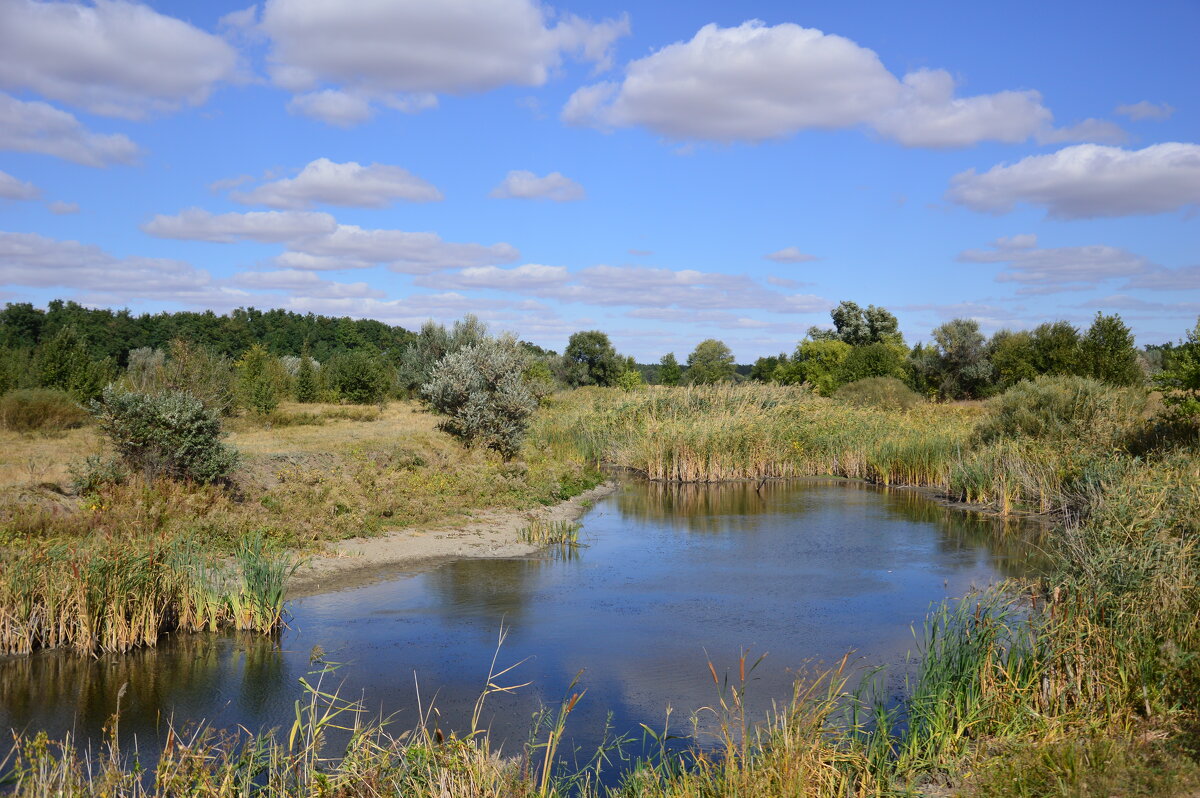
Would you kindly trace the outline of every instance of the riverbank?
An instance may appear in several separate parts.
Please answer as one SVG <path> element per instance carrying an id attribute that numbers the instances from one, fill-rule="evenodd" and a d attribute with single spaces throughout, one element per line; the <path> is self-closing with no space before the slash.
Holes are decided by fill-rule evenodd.
<path id="1" fill-rule="evenodd" d="M 459 523 L 430 526 L 426 528 L 388 532 L 372 538 L 353 538 L 326 545 L 322 550 L 304 558 L 288 583 L 286 598 L 290 599 L 359 586 L 391 577 L 399 572 L 427 569 L 451 560 L 490 558 L 508 558 L 532 556 L 545 547 L 521 542 L 520 531 L 534 523 L 564 523 L 576 521 L 597 501 L 615 490 L 616 484 L 610 481 L 553 505 L 525 511 L 482 511 Z"/>

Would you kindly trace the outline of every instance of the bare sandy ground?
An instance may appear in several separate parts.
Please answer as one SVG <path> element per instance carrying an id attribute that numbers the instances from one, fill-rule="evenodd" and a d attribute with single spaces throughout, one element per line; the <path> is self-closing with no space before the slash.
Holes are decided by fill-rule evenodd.
<path id="1" fill-rule="evenodd" d="M 528 556 L 537 552 L 540 547 L 520 542 L 517 533 L 535 519 L 546 521 L 574 521 L 599 499 L 615 490 L 615 484 L 610 482 L 553 506 L 523 511 L 485 511 L 456 524 L 393 532 L 379 537 L 350 539 L 328 544 L 325 553 L 308 559 L 297 570 L 288 584 L 287 599 L 353 587 L 385 579 L 400 573 L 424 570 L 450 560 L 472 558 L 507 558 Z"/>

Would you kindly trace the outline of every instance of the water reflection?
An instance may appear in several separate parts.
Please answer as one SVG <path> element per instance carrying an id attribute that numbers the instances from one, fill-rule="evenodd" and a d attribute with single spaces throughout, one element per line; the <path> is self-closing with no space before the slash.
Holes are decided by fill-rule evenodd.
<path id="1" fill-rule="evenodd" d="M 842 481 L 701 486 L 630 483 L 599 503 L 584 520 L 585 548 L 574 557 L 460 561 L 396 579 L 293 601 L 291 626 L 278 641 L 258 637 L 185 636 L 152 651 L 90 660 L 57 653 L 0 661 L 0 729 L 46 729 L 56 736 L 72 729 L 96 741 L 123 685 L 121 730 L 138 735 L 143 752 L 153 747 L 168 720 L 206 719 L 221 727 L 242 724 L 251 730 L 290 724 L 299 677 L 310 670 L 309 651 L 318 645 L 343 666 L 336 675 L 342 693 L 385 715 L 399 711 L 401 725 L 414 721 L 417 683 L 425 700 L 436 693 L 443 728 L 462 727 L 484 682 L 501 623 L 511 628 L 501 665 L 525 660 L 515 677 L 536 687 L 490 702 L 490 720 L 497 738 L 524 740 L 539 700 L 557 701 L 581 668 L 587 696 L 572 718 L 574 741 L 586 748 L 601 732 L 610 711 L 618 731 L 636 730 L 639 722 L 658 727 L 669 704 L 680 718 L 715 699 L 706 661 L 732 669 L 742 648 L 769 653 L 749 694 L 758 711 L 789 695 L 796 669 L 817 661 L 833 663 L 852 650 L 863 665 L 900 662 L 913 647 L 911 624 L 919 625 L 931 603 L 1028 570 L 1030 552 L 1019 531 L 939 505 L 911 491 L 887 491 Z"/>

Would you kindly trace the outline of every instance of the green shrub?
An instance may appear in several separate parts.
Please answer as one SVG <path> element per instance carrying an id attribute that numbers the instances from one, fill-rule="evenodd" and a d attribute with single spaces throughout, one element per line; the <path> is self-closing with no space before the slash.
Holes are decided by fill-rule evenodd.
<path id="1" fill-rule="evenodd" d="M 0 422 L 5 428 L 20 432 L 40 432 L 58 431 L 83 426 L 88 420 L 88 414 L 69 394 L 61 390 L 45 388 L 41 389 L 27 389 L 11 391 L 0 398 Z"/>
<path id="2" fill-rule="evenodd" d="M 84 495 L 96 493 L 102 488 L 111 485 L 124 483 L 127 474 L 119 458 L 90 455 L 82 462 L 71 464 L 70 471 L 72 478 L 72 484 L 77 494 Z"/>
<path id="3" fill-rule="evenodd" d="M 835 392 L 833 397 L 848 404 L 860 407 L 870 407 L 888 410 L 908 410 L 922 403 L 922 398 L 901 381 L 893 377 L 870 377 L 846 384 Z"/>
<path id="4" fill-rule="evenodd" d="M 498 340 L 488 339 L 446 356 L 435 368 L 431 380 L 422 387 L 422 395 L 437 411 L 448 416 L 440 427 L 471 445 L 481 444 L 497 451 L 506 459 L 511 459 L 518 451 L 532 415 L 538 403 L 523 377 L 527 358 L 514 339 L 506 337 Z"/>
<path id="5" fill-rule="evenodd" d="M 1140 425 L 1148 400 L 1146 392 L 1140 389 L 1118 388 L 1090 378 L 1044 376 L 1035 380 L 1020 383 L 989 402 L 990 414 L 981 421 L 976 430 L 979 439 L 988 442 L 1003 438 L 1033 438 L 1102 447 L 1123 446 Z"/>
<path id="6" fill-rule="evenodd" d="M 231 474 L 239 460 L 238 451 L 221 443 L 223 432 L 216 412 L 206 408 L 201 401 L 188 393 L 172 392 L 154 395 L 121 392 L 110 388 L 105 390 L 101 401 L 92 403 L 92 411 L 101 429 L 126 467 L 150 478 L 165 477 L 209 483 L 223 480 Z"/>
<path id="7" fill-rule="evenodd" d="M 382 404 L 394 382 L 394 376 L 389 367 L 380 356 L 361 350 L 353 350 L 330 359 L 321 370 L 328 388 L 335 393 L 340 400 L 355 404 Z"/>

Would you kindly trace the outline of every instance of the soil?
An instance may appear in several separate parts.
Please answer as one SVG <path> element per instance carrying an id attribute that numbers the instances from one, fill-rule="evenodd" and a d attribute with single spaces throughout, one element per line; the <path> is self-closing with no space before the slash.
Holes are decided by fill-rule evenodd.
<path id="1" fill-rule="evenodd" d="M 426 570 L 444 562 L 457 559 L 526 557 L 535 554 L 542 547 L 521 542 L 518 533 L 536 519 L 549 522 L 577 520 L 599 499 L 615 490 L 615 482 L 607 482 L 591 490 L 553 506 L 523 511 L 484 511 L 459 523 L 391 532 L 378 537 L 349 539 L 327 544 L 325 552 L 304 560 L 288 583 L 287 599 L 295 598 L 359 586 L 393 577 L 400 573 Z"/>

